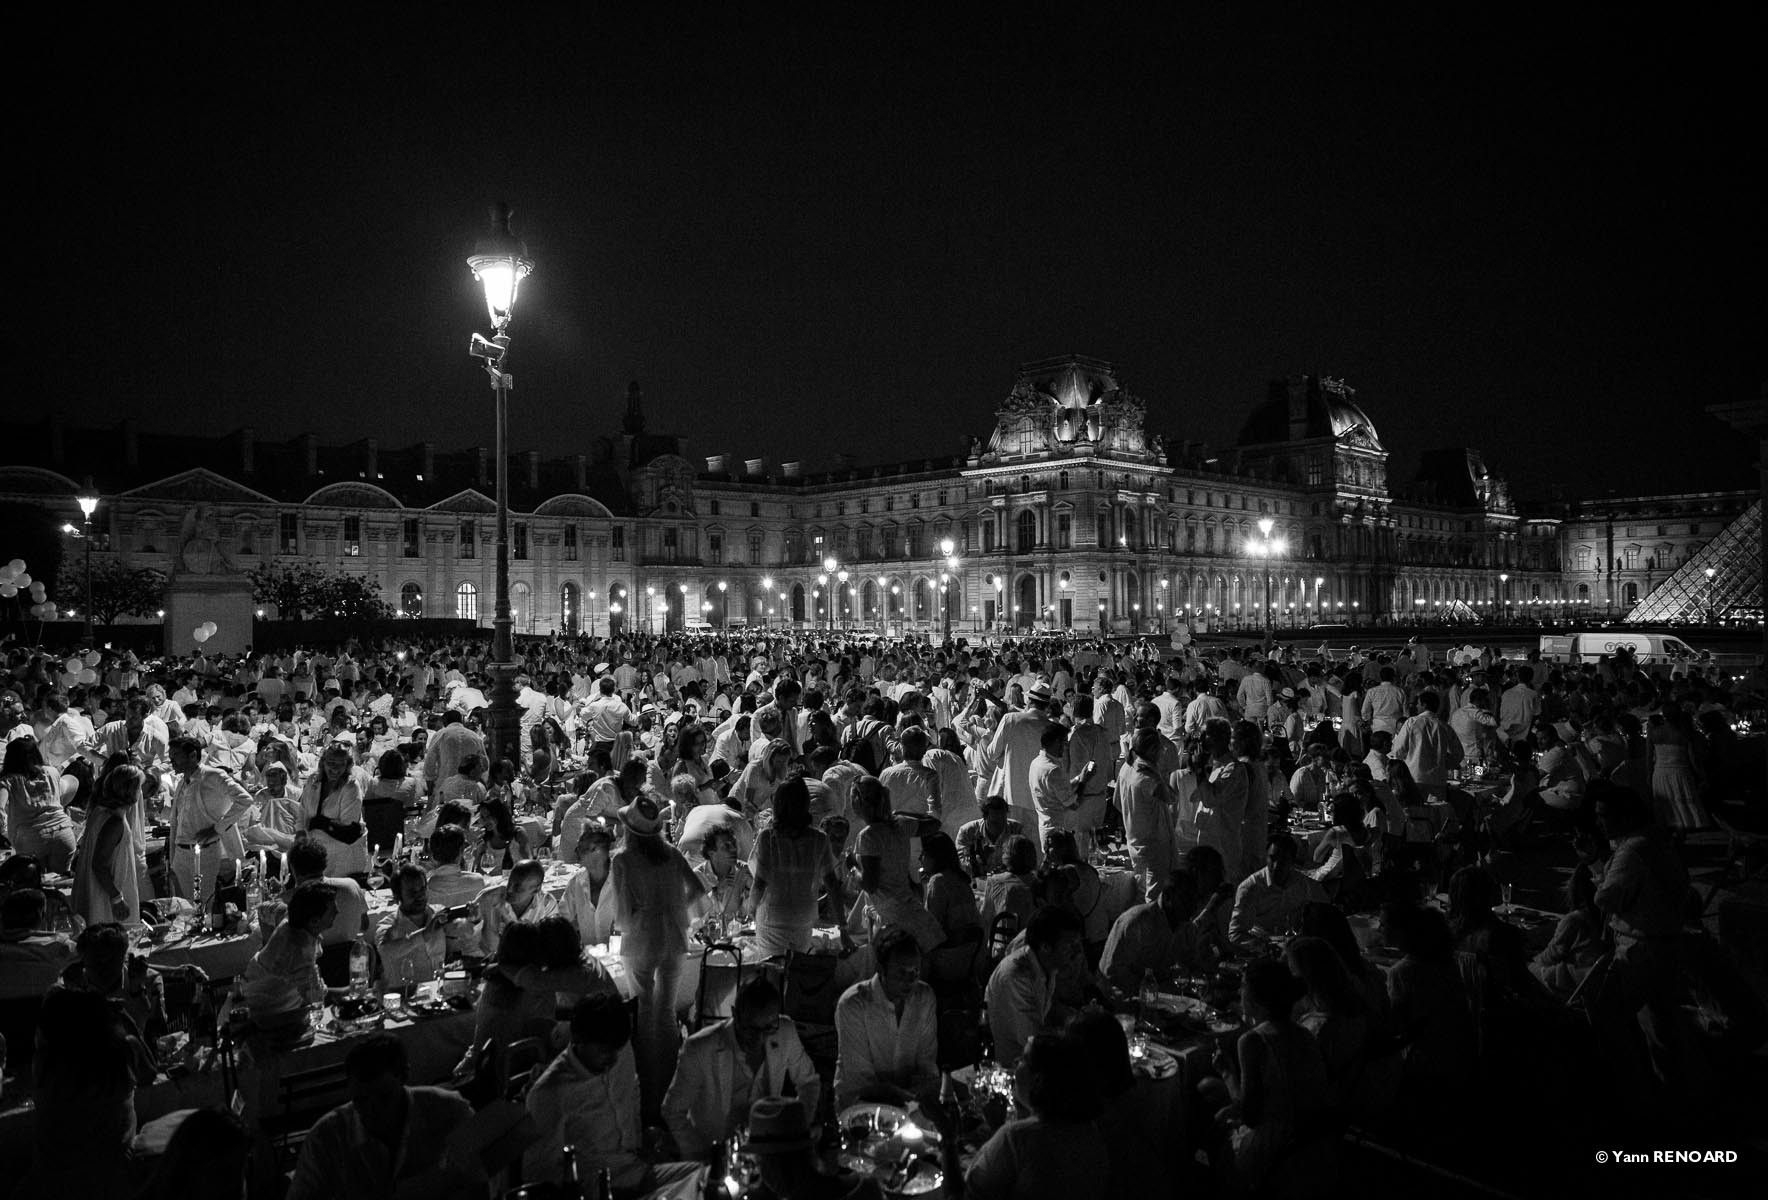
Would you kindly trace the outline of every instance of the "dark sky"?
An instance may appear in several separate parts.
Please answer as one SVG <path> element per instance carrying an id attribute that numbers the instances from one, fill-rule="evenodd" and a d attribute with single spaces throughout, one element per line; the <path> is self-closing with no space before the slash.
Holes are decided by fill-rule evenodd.
<path id="1" fill-rule="evenodd" d="M 96 421 L 293 436 L 472 445 L 491 439 L 490 394 L 464 347 L 485 314 L 463 260 L 491 198 L 508 198 L 539 266 L 516 313 L 513 445 L 563 453 L 617 427 L 627 380 L 643 381 L 652 431 L 686 432 L 691 451 L 824 462 L 841 449 L 871 461 L 952 452 L 961 433 L 986 433 L 1018 362 L 1076 351 L 1112 360 L 1167 433 L 1224 444 L 1272 379 L 1292 371 L 1341 375 L 1357 389 L 1403 474 L 1427 446 L 1478 444 L 1527 496 L 1748 485 L 1755 448 L 1703 413 L 1706 404 L 1756 395 L 1763 375 L 1761 125 L 1744 27 L 1629 25 L 1612 8 L 1556 29 L 1494 10 L 1420 24 L 1320 16 L 1261 27 L 1218 17 L 1079 19 L 1028 6 L 787 8 L 748 4 L 605 19 L 561 7 L 405 7 L 348 22 L 286 5 L 247 25 L 234 10 L 178 10 L 176 23 L 65 29 L 41 41 L 39 83 L 15 85 L 15 187 L 32 218 L 15 223 L 14 279 L 49 302 L 13 328 L 43 359 L 14 363 L 14 395 L 36 393 Z"/>

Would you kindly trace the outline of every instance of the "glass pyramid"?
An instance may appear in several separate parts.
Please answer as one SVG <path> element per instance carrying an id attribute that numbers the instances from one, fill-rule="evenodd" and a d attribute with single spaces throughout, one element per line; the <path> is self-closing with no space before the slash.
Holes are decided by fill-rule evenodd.
<path id="1" fill-rule="evenodd" d="M 1762 501 L 1758 500 L 1637 604 L 1626 619 L 1629 623 L 1673 623 L 1760 617 L 1763 612 Z"/>

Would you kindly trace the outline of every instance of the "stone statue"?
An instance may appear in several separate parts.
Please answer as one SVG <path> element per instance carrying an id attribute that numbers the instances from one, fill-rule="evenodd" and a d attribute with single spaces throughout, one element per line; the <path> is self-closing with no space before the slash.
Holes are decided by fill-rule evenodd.
<path id="1" fill-rule="evenodd" d="M 209 504 L 197 504 L 185 514 L 181 529 L 178 561 L 182 571 L 193 575 L 208 575 L 225 572 L 237 572 L 239 568 L 230 558 L 220 540 L 218 523 Z"/>

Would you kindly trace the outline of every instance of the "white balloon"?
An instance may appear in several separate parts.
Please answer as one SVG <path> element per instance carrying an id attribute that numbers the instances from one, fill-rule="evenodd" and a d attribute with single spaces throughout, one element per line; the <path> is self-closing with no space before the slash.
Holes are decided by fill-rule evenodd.
<path id="1" fill-rule="evenodd" d="M 7 598 L 17 597 L 19 590 L 16 585 L 9 582 L 0 583 L 0 597 Z"/>
<path id="2" fill-rule="evenodd" d="M 193 632 L 193 638 L 199 644 L 207 641 L 211 635 L 208 630 L 198 627 Z"/>
<path id="3" fill-rule="evenodd" d="M 14 578 L 16 574 L 7 566 L 0 566 L 0 583 L 10 583 Z"/>
<path id="4" fill-rule="evenodd" d="M 78 656 L 73 656 L 66 660 L 64 665 L 66 673 L 72 675 L 77 675 L 84 665 L 82 659 Z"/>
<path id="5" fill-rule="evenodd" d="M 219 630 L 217 624 L 212 621 L 208 621 L 203 624 L 203 627 L 211 636 Z"/>
<path id="6" fill-rule="evenodd" d="M 85 666 L 94 668 L 102 661 L 102 657 L 99 651 L 95 650 L 89 650 L 84 657 L 84 662 Z"/>
<path id="7" fill-rule="evenodd" d="M 64 690 L 71 688 L 77 685 L 79 681 L 78 676 L 72 673 L 68 673 L 61 676 L 60 682 Z"/>
<path id="8" fill-rule="evenodd" d="M 39 581 L 31 584 L 29 591 L 34 600 L 38 602 L 44 602 L 47 598 L 46 587 Z"/>
<path id="9" fill-rule="evenodd" d="M 22 588 L 29 587 L 33 582 L 28 573 L 20 572 L 14 576 L 13 582 L 18 586 Z"/>
<path id="10" fill-rule="evenodd" d="M 78 681 L 83 684 L 93 684 L 97 682 L 98 678 L 98 673 L 93 669 L 89 667 L 83 669 L 79 672 Z"/>
<path id="11" fill-rule="evenodd" d="M 7 567 L 15 576 L 21 574 L 25 571 L 26 567 L 24 560 L 16 558 L 7 562 Z"/>
<path id="12" fill-rule="evenodd" d="M 54 603 L 49 603 L 44 605 L 45 611 L 42 619 L 46 621 L 54 621 L 58 619 L 59 614 Z"/>

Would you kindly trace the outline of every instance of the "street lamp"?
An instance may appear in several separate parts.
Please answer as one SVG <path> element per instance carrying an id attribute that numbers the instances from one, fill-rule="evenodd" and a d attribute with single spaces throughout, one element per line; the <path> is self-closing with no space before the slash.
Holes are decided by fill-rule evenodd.
<path id="1" fill-rule="evenodd" d="M 84 542 L 84 565 L 83 632 L 86 643 L 89 648 L 95 643 L 91 554 L 92 543 L 91 522 L 100 498 L 90 490 L 78 495 L 76 499 L 83 515 L 81 535 Z M 1709 583 L 1712 574 L 1709 570 Z"/>
<path id="2" fill-rule="evenodd" d="M 1264 631 L 1266 643 L 1272 639 L 1271 558 L 1285 548 L 1282 540 L 1271 537 L 1275 522 L 1269 517 L 1263 517 L 1256 523 L 1262 539 L 1251 548 L 1252 554 L 1261 555 L 1266 560 L 1265 577 Z"/>
<path id="3" fill-rule="evenodd" d="M 1716 572 L 1715 567 L 1707 567 L 1704 572 L 1707 582 L 1707 600 L 1706 604 L 1707 616 L 1707 624 L 1711 625 L 1715 623 L 1716 615 L 1713 602 L 1714 585 Z M 90 593 L 86 602 L 90 605 Z M 88 626 L 90 626 L 90 617 L 88 617 Z M 86 502 L 82 500 L 82 507 Z M 90 589 L 88 584 L 88 594 Z"/>
<path id="4" fill-rule="evenodd" d="M 1508 604 L 1509 606 L 1507 585 L 1509 577 L 1508 573 L 1500 573 L 1499 577 L 1501 585 L 1501 598 L 1502 606 L 1501 615 L 1505 621 L 1508 621 Z"/>
<path id="5" fill-rule="evenodd" d="M 1167 591 L 1170 582 L 1168 578 L 1163 577 L 1158 581 L 1161 589 L 1161 599 L 1157 603 L 1157 610 L 1160 614 L 1160 633 L 1163 638 L 1166 634 Z"/>
<path id="6" fill-rule="evenodd" d="M 655 618 L 656 590 L 654 586 L 647 586 L 646 591 L 647 596 L 645 629 L 648 634 L 655 634 Z"/>
<path id="7" fill-rule="evenodd" d="M 727 581 L 721 580 L 716 584 L 721 597 L 721 626 L 727 632 L 729 627 L 728 616 L 728 606 Z"/>
<path id="8" fill-rule="evenodd" d="M 763 576 L 760 582 L 763 593 L 763 598 L 757 603 L 765 608 L 765 598 L 768 593 L 772 591 L 773 583 L 771 576 Z M 771 609 L 768 609 L 764 618 L 764 629 L 766 628 L 771 618 Z"/>
<path id="9" fill-rule="evenodd" d="M 849 571 L 844 568 L 836 569 L 835 577 L 839 585 L 837 592 L 838 597 L 847 597 L 842 600 L 843 606 L 843 623 L 844 627 L 848 603 L 850 602 L 851 592 L 847 585 L 850 577 Z"/>
<path id="10" fill-rule="evenodd" d="M 838 560 L 832 554 L 824 558 L 822 563 L 825 575 L 819 577 L 819 583 L 823 584 L 826 589 L 827 583 L 826 576 L 834 576 L 839 566 Z M 829 630 L 833 631 L 834 621 L 834 606 L 831 592 L 831 597 L 828 609 L 827 621 Z"/>
<path id="11" fill-rule="evenodd" d="M 466 264 L 482 287 L 494 335 L 489 340 L 475 331 L 470 341 L 469 354 L 482 359 L 495 397 L 496 484 L 496 587 L 490 671 L 492 678 L 487 724 L 491 761 L 520 760 L 520 718 L 514 682 L 516 673 L 509 586 L 508 415 L 508 395 L 514 380 L 505 368 L 510 340 L 508 332 L 521 281 L 532 272 L 534 264 L 524 243 L 510 231 L 511 207 L 501 202 L 491 205 L 489 234 L 477 242 Z"/>
<path id="12" fill-rule="evenodd" d="M 940 540 L 939 550 L 946 562 L 946 574 L 942 575 L 942 587 L 941 596 L 943 641 L 950 641 L 950 610 L 954 597 L 958 563 L 955 541 L 950 536 Z M 953 586 L 949 589 L 944 585 L 949 582 Z"/>
<path id="13" fill-rule="evenodd" d="M 891 600 L 890 607 L 895 609 L 898 617 L 899 634 L 904 630 L 901 603 L 901 586 L 893 584 L 890 589 Z M 888 632 L 888 620 L 886 624 Z"/>

